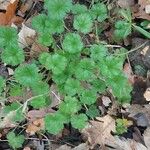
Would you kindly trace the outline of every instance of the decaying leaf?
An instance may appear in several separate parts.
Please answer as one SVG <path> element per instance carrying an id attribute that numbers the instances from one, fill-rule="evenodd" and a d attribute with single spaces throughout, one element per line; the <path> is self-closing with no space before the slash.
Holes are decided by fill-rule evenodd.
<path id="1" fill-rule="evenodd" d="M 140 18 L 150 20 L 150 16 L 148 12 L 149 12 L 148 7 L 149 9 L 150 1 L 148 0 L 138 0 L 138 4 L 139 6 L 137 12 L 134 13 L 134 15 L 136 18 Z"/>
<path id="2" fill-rule="evenodd" d="M 26 26 L 26 25 L 22 23 L 22 27 L 18 35 L 19 38 L 18 39 L 19 44 L 21 48 L 25 48 L 25 47 L 29 46 L 27 42 L 27 38 L 29 37 L 33 38 L 31 37 L 35 37 L 36 33 L 35 30 L 32 29 Z"/>
<path id="3" fill-rule="evenodd" d="M 96 144 L 100 144 L 102 146 L 106 145 L 104 144 L 110 145 L 108 144 L 114 143 L 114 138 L 111 134 L 112 131 L 115 132 L 115 121 L 111 116 L 107 115 L 103 117 L 99 117 L 95 118 L 99 121 L 90 121 L 90 123 L 88 127 L 84 129 L 83 130 L 82 132 L 85 137 L 87 137 L 89 143 L 90 143 L 92 149 Z"/>
<path id="4" fill-rule="evenodd" d="M 147 88 L 144 94 L 144 98 L 148 101 L 150 101 L 150 88 Z"/>
<path id="5" fill-rule="evenodd" d="M 128 79 L 129 83 L 133 85 L 134 83 L 134 76 L 132 70 L 132 69 L 129 63 L 126 63 L 124 66 L 123 70 Z"/>
<path id="6" fill-rule="evenodd" d="M 10 120 L 12 120 L 12 119 L 16 114 L 16 112 L 15 111 L 11 111 L 3 118 L 4 119 L 0 121 L 0 128 L 12 128 L 16 126 L 16 124 Z"/>
<path id="7" fill-rule="evenodd" d="M 121 8 L 127 8 L 133 6 L 134 6 L 135 2 L 134 0 L 118 0 L 117 3 Z"/>
<path id="8" fill-rule="evenodd" d="M 47 113 L 54 113 L 55 111 L 50 107 L 46 108 L 43 108 L 39 110 L 32 110 L 27 113 L 27 116 L 30 122 L 32 122 L 39 118 L 43 118 Z"/>
<path id="9" fill-rule="evenodd" d="M 20 17 L 16 16 L 16 14 L 15 14 L 18 4 L 19 0 L 15 0 L 15 1 L 12 2 L 14 3 L 11 3 L 7 6 L 6 13 L 2 13 L 1 11 L 0 16 L 0 25 L 11 25 L 13 23 L 19 23 L 23 21 L 24 20 Z"/>
<path id="10" fill-rule="evenodd" d="M 30 124 L 27 126 L 26 132 L 30 134 L 31 135 L 33 135 L 37 132 L 44 129 L 44 119 L 42 118 L 43 119 L 38 119 L 34 121 Z"/>

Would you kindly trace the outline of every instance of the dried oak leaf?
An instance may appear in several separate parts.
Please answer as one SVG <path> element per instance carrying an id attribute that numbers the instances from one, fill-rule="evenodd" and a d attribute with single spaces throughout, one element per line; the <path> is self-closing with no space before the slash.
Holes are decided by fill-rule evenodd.
<path id="1" fill-rule="evenodd" d="M 34 121 L 30 124 L 27 126 L 26 132 L 30 134 L 31 135 L 33 135 L 37 132 L 44 129 L 44 119 L 42 118 L 40 119 L 38 119 Z"/>
<path id="2" fill-rule="evenodd" d="M 114 143 L 114 138 L 111 134 L 112 131 L 115 132 L 115 121 L 111 116 L 107 115 L 103 117 L 99 117 L 95 118 L 99 121 L 90 121 L 89 126 L 87 128 L 83 129 L 83 131 L 82 132 L 85 137 L 87 137 L 89 143 L 90 143 L 92 149 L 96 144 L 101 144 L 99 145 L 104 146 L 105 144 L 109 145 L 113 143 Z"/>
<path id="3" fill-rule="evenodd" d="M 22 22 L 23 20 L 23 18 L 16 16 L 15 12 L 16 12 L 19 0 L 15 0 L 14 2 L 9 4 L 7 7 L 6 12 L 4 13 L 1 12 L 0 15 L 0 25 L 11 25 L 13 23 L 17 24 Z"/>

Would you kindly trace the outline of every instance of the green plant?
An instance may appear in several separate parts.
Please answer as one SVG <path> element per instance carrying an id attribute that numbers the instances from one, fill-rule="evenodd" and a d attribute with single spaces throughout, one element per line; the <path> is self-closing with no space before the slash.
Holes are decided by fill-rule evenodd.
<path id="1" fill-rule="evenodd" d="M 122 10 L 124 9 L 120 10 L 120 13 L 124 19 L 122 20 L 120 20 L 115 23 L 115 27 L 114 36 L 116 40 L 119 40 L 124 39 L 129 35 L 131 34 L 132 30 L 132 28 L 136 30 L 145 36 L 145 37 L 150 38 L 150 33 L 141 27 L 132 22 L 132 15 L 130 9 Z"/>
<path id="2" fill-rule="evenodd" d="M 16 29 L 7 27 L 1 27 L 0 30 L 0 47 L 4 49 L 3 50 L 1 54 L 1 58 L 3 62 L 9 65 L 15 66 L 23 62 L 25 58 L 24 57 L 24 53 L 22 49 L 20 48 L 19 47 L 18 42 L 17 44 L 18 39 L 17 41 L 18 36 L 17 38 L 17 33 Z"/>
<path id="3" fill-rule="evenodd" d="M 126 119 L 116 119 L 116 132 L 119 136 L 120 135 L 124 133 L 127 132 L 127 128 L 128 120 Z"/>
<path id="4" fill-rule="evenodd" d="M 131 85 L 128 84 L 128 81 L 122 70 L 125 57 L 115 52 L 110 51 L 107 45 L 96 41 L 90 45 L 86 45 L 84 38 L 85 38 L 87 33 L 97 30 L 93 23 L 102 22 L 108 18 L 108 12 L 106 5 L 98 2 L 89 8 L 84 7 L 84 5 L 77 4 L 73 5 L 71 0 L 52 0 L 54 1 L 45 0 L 44 8 L 47 10 L 47 14 L 41 14 L 33 18 L 32 23 L 33 28 L 38 32 L 38 40 L 42 45 L 51 47 L 51 51 L 41 53 L 37 61 L 30 61 L 33 63 L 23 63 L 25 58 L 23 51 L 18 48 L 18 44 L 13 45 L 17 42 L 17 34 L 15 29 L 6 27 L 0 28 L 0 32 L 4 31 L 5 28 L 7 32 L 4 34 L 9 34 L 9 38 L 0 34 L 0 43 L 2 43 L 2 49 L 1 57 L 3 62 L 15 66 L 14 76 L 12 76 L 12 82 L 5 81 L 9 88 L 7 94 L 10 96 L 21 96 L 25 99 L 23 104 L 19 101 L 11 103 L 13 104 L 6 103 L 3 112 L 6 116 L 10 113 L 14 114 L 11 119 L 14 123 L 19 122 L 24 120 L 24 113 L 28 112 L 28 107 L 38 109 L 48 106 L 51 102 L 50 95 L 51 91 L 48 83 L 56 84 L 56 87 L 59 92 L 64 98 L 59 105 L 56 112 L 52 114 L 47 114 L 45 118 L 45 129 L 52 134 L 57 134 L 64 128 L 64 124 L 71 123 L 72 126 L 77 129 L 81 129 L 85 127 L 88 121 L 88 117 L 93 118 L 99 115 L 99 111 L 96 107 L 97 98 L 107 90 L 107 88 L 111 88 L 113 96 L 114 96 L 119 104 L 130 102 L 130 93 L 132 89 Z M 73 28 L 70 32 L 65 25 L 65 20 L 68 13 L 74 13 Z M 4 79 L 0 78 L 0 91 L 2 92 L 5 85 Z M 32 97 L 26 100 L 26 92 L 31 92 Z M 14 51 L 10 53 L 10 47 Z M 15 136 L 14 134 L 10 136 Z"/>
<path id="5" fill-rule="evenodd" d="M 22 135 L 17 135 L 13 132 L 9 132 L 7 135 L 8 142 L 11 147 L 15 150 L 22 147 L 23 142 L 24 144 L 25 137 Z"/>

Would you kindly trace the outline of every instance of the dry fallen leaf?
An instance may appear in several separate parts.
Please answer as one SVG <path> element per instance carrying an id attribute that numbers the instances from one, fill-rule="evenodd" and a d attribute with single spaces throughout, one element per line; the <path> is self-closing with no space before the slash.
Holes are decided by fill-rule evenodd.
<path id="1" fill-rule="evenodd" d="M 19 46 L 22 48 L 28 47 L 29 46 L 27 40 L 28 37 L 32 38 L 35 37 L 36 33 L 35 30 L 32 29 L 28 27 L 24 24 L 22 22 L 22 27 L 18 35 L 19 39 L 18 37 Z"/>
<path id="2" fill-rule="evenodd" d="M 38 110 L 30 110 L 27 114 L 27 116 L 30 122 L 32 122 L 38 119 L 38 118 L 42 118 L 46 116 L 45 115 L 48 113 L 54 113 L 55 111 L 50 107 L 46 108 L 45 108 Z"/>
<path id="3" fill-rule="evenodd" d="M 136 18 L 140 18 L 150 20 L 150 16 L 149 13 L 146 12 L 149 12 L 148 8 L 149 10 L 150 0 L 138 0 L 138 4 L 139 6 L 137 12 L 134 13 L 134 15 Z"/>
<path id="4" fill-rule="evenodd" d="M 129 83 L 133 85 L 134 83 L 134 76 L 132 70 L 132 69 L 129 63 L 126 63 L 124 66 L 123 70 L 128 79 Z"/>
<path id="5" fill-rule="evenodd" d="M 121 8 L 128 8 L 132 6 L 134 6 L 135 2 L 134 0 L 118 0 L 117 3 Z"/>
<path id="6" fill-rule="evenodd" d="M 38 119 L 34 121 L 30 124 L 27 126 L 26 131 L 28 133 L 31 135 L 33 135 L 37 132 L 43 129 L 44 129 L 44 119 L 42 118 L 43 119 Z"/>
<path id="7" fill-rule="evenodd" d="M 150 88 L 147 88 L 144 94 L 144 98 L 148 101 L 150 101 Z"/>
<path id="8" fill-rule="evenodd" d="M 90 121 L 89 127 L 85 128 L 82 132 L 85 137 L 87 137 L 89 143 L 90 143 L 92 149 L 96 144 L 101 144 L 99 145 L 104 146 L 105 144 L 110 145 L 108 144 L 114 143 L 114 138 L 111 134 L 111 131 L 115 132 L 115 121 L 111 116 L 107 115 L 103 117 L 99 117 L 95 118 L 99 121 Z"/>
<path id="9" fill-rule="evenodd" d="M 15 1 L 12 2 L 14 3 L 11 3 L 7 6 L 6 13 L 2 13 L 1 11 L 0 16 L 0 25 L 11 25 L 13 23 L 20 23 L 24 20 L 22 18 L 15 15 L 16 10 L 18 5 L 19 0 L 15 0 Z"/>

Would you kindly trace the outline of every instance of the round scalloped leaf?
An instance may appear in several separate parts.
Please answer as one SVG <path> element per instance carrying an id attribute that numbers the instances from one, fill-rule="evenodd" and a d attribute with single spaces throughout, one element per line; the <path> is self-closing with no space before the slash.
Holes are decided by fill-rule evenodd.
<path id="1" fill-rule="evenodd" d="M 15 70 L 15 74 L 14 74 L 17 81 L 22 85 L 27 86 L 31 86 L 41 80 L 41 76 L 38 72 L 38 69 L 36 65 L 34 64 L 25 64 L 20 66 Z"/>
<path id="2" fill-rule="evenodd" d="M 3 62 L 9 65 L 15 66 L 16 65 L 21 64 L 24 60 L 25 59 L 23 50 L 18 47 L 15 46 L 14 48 L 14 46 L 12 47 L 13 46 L 9 47 L 11 46 L 7 47 L 2 51 L 1 58 Z"/>
<path id="3" fill-rule="evenodd" d="M 72 6 L 72 0 L 45 0 L 45 5 L 44 5 L 47 10 L 48 10 L 48 14 L 49 16 L 54 18 L 61 19 L 64 17 L 65 17 L 66 13 L 67 13 L 71 10 Z"/>
<path id="4" fill-rule="evenodd" d="M 95 90 L 84 90 L 81 95 L 80 100 L 83 104 L 85 104 L 90 105 L 95 103 L 97 99 L 97 95 Z"/>
<path id="5" fill-rule="evenodd" d="M 108 16 L 107 13 L 107 8 L 105 4 L 101 3 L 96 3 L 98 4 L 94 4 L 91 9 L 90 12 L 91 15 L 93 19 L 98 19 L 99 23 L 100 22 L 104 21 Z"/>
<path id="6" fill-rule="evenodd" d="M 17 40 L 18 36 L 17 38 L 17 33 L 16 29 L 11 27 L 7 27 L 1 26 L 0 29 L 0 47 L 3 48 L 1 47 L 13 46 L 17 45 Z"/>
<path id="7" fill-rule="evenodd" d="M 71 97 L 69 96 L 64 98 L 66 99 L 60 104 L 59 109 L 60 112 L 67 115 L 71 115 L 77 113 L 81 108 L 81 106 L 78 100 L 74 97 Z"/>
<path id="8" fill-rule="evenodd" d="M 92 29 L 92 24 L 93 26 L 92 20 L 90 16 L 91 15 L 85 14 L 79 14 L 81 15 L 75 16 L 75 17 L 73 25 L 75 29 L 85 34 L 89 33 Z"/>
<path id="9" fill-rule="evenodd" d="M 49 53 L 45 52 L 43 52 L 39 57 L 39 61 L 47 70 L 51 70 L 52 66 L 52 57 Z"/>
<path id="10" fill-rule="evenodd" d="M 69 79 L 67 79 L 67 80 L 64 87 L 65 93 L 71 96 L 72 96 L 80 92 L 81 88 L 80 83 L 78 80 L 71 78 Z"/>
<path id="11" fill-rule="evenodd" d="M 63 20 L 54 18 L 55 19 L 50 19 L 51 24 L 50 22 L 51 33 L 55 34 L 56 33 L 60 34 L 61 33 L 64 31 L 64 21 Z"/>
<path id="12" fill-rule="evenodd" d="M 117 41 L 118 40 L 125 39 L 131 32 L 132 31 L 132 27 L 131 23 L 130 23 L 125 20 L 120 20 L 115 23 L 115 28 L 114 35 Z"/>
<path id="13" fill-rule="evenodd" d="M 74 14 L 82 14 L 87 12 L 88 11 L 86 6 L 84 5 L 82 5 L 78 3 L 78 4 L 73 5 L 72 12 Z"/>
<path id="14" fill-rule="evenodd" d="M 40 35 L 39 34 L 38 41 L 39 43 L 45 46 L 49 46 L 53 43 L 53 39 L 52 35 L 48 34 L 50 33 L 45 33 Z"/>
<path id="15" fill-rule="evenodd" d="M 62 46 L 64 50 L 70 53 L 74 53 L 72 54 L 77 53 L 78 53 L 82 51 L 83 47 L 83 45 L 80 35 L 73 33 L 70 33 L 66 34 L 64 39 L 63 42 Z"/>
<path id="16" fill-rule="evenodd" d="M 58 113 L 54 113 L 56 114 L 49 115 L 49 114 L 44 118 L 45 124 L 45 129 L 50 133 L 55 135 L 61 132 L 61 131 L 64 127 L 64 123 L 66 122 L 66 119 L 62 114 Z"/>
<path id="17" fill-rule="evenodd" d="M 38 30 L 38 33 L 45 33 L 49 32 L 49 24 L 50 24 L 48 20 L 48 17 L 44 14 L 40 14 L 38 15 L 34 17 L 33 16 L 32 22 L 32 26 L 35 30 L 36 29 L 37 32 Z"/>
<path id="18" fill-rule="evenodd" d="M 30 101 L 30 104 L 33 108 L 38 109 L 46 106 L 46 98 L 44 96 L 40 96 L 36 98 L 35 98 Z"/>
<path id="19" fill-rule="evenodd" d="M 71 121 L 72 126 L 77 129 L 81 129 L 85 128 L 86 125 L 88 120 L 87 116 L 84 114 L 78 114 L 80 115 L 76 115 L 72 116 Z"/>
<path id="20" fill-rule="evenodd" d="M 51 68 L 53 73 L 56 74 L 61 74 L 65 69 L 67 65 L 67 59 L 63 56 L 58 54 L 54 54 L 53 56 L 52 54 L 52 63 L 51 61 L 52 65 L 51 63 L 52 67 L 53 68 Z"/>
<path id="21" fill-rule="evenodd" d="M 107 47 L 103 46 L 105 45 L 100 44 L 100 45 L 93 44 L 95 45 L 92 45 L 90 49 L 91 53 L 91 58 L 96 61 L 99 60 L 103 59 L 106 55 L 107 57 L 108 51 Z"/>
<path id="22" fill-rule="evenodd" d="M 38 95 L 43 94 L 47 94 L 49 90 L 49 86 L 46 82 L 40 81 L 32 85 L 31 90 L 32 88 L 33 94 Z"/>
<path id="23" fill-rule="evenodd" d="M 14 149 L 16 149 L 21 148 L 25 140 L 25 137 L 22 135 L 15 135 L 15 133 L 13 132 L 9 132 L 7 135 L 7 139 L 10 146 Z"/>

